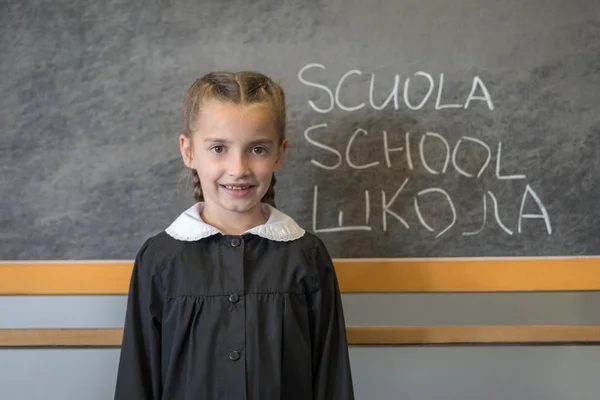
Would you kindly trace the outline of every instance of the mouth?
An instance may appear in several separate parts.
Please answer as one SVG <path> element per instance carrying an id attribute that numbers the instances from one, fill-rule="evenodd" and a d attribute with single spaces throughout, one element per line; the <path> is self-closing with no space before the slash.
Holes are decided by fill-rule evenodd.
<path id="1" fill-rule="evenodd" d="M 246 190 L 251 188 L 255 185 L 220 185 L 223 187 L 229 190 Z"/>
<path id="2" fill-rule="evenodd" d="M 252 190 L 255 185 L 249 184 L 232 184 L 234 185 L 226 184 L 222 184 L 221 187 L 228 195 L 239 198 L 244 197 L 250 194 Z"/>

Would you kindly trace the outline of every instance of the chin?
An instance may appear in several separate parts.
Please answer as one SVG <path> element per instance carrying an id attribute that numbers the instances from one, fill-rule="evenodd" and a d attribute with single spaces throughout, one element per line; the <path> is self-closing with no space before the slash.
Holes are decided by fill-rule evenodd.
<path id="1" fill-rule="evenodd" d="M 232 212 L 243 213 L 251 210 L 258 205 L 260 205 L 260 199 L 236 199 L 222 202 L 221 201 L 221 206 L 227 210 Z"/>

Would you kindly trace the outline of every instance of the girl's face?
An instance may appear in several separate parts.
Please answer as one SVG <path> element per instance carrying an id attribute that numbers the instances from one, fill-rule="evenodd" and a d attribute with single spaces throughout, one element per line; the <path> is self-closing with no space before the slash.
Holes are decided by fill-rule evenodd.
<path id="1" fill-rule="evenodd" d="M 180 146 L 185 165 L 198 171 L 205 202 L 205 212 L 217 213 L 224 216 L 231 216 L 230 212 L 254 214 L 260 212 L 260 201 L 270 186 L 273 173 L 279 170 L 287 147 L 287 140 L 280 144 L 275 122 L 270 107 L 263 105 L 244 106 L 229 103 L 207 102 L 204 106 L 191 141 L 185 136 L 180 136 Z"/>

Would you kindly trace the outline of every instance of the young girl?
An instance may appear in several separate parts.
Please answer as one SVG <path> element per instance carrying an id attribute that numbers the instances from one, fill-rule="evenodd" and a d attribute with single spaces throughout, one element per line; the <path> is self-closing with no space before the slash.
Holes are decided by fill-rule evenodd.
<path id="1" fill-rule="evenodd" d="M 196 204 L 184 212 L 164 231 L 148 239 L 138 252 L 132 273 L 115 395 L 116 400 L 217 400 L 347 400 L 354 399 L 343 312 L 338 284 L 332 261 L 322 241 L 302 228 L 290 217 L 274 207 L 274 174 L 280 167 L 287 148 L 285 98 L 281 87 L 262 74 L 250 72 L 233 73 L 219 72 L 206 75 L 191 86 L 185 100 L 183 133 L 180 137 L 180 148 L 184 164 L 192 170 Z"/>

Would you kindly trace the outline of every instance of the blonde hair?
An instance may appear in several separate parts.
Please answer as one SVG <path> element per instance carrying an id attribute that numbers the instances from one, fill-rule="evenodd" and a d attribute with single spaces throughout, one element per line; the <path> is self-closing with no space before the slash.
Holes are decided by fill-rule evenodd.
<path id="1" fill-rule="evenodd" d="M 208 101 L 214 101 L 244 105 L 266 104 L 270 105 L 278 133 L 279 145 L 286 139 L 286 120 L 285 95 L 281 86 L 265 75 L 257 72 L 249 71 L 244 71 L 236 73 L 219 71 L 209 73 L 194 82 L 188 90 L 184 100 L 183 115 L 183 134 L 192 141 L 194 129 L 201 115 L 202 105 Z M 204 200 L 199 177 L 196 170 L 192 170 L 194 193 L 195 200 L 199 202 Z M 275 207 L 275 199 L 274 186 L 276 182 L 274 173 L 271 183 L 261 201 Z"/>

